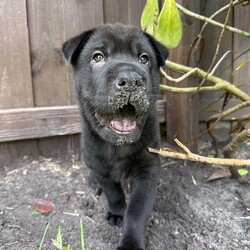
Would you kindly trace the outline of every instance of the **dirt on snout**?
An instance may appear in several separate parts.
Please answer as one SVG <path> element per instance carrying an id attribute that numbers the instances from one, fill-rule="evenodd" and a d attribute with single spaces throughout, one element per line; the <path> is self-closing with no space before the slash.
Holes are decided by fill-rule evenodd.
<path id="1" fill-rule="evenodd" d="M 43 246 L 44 250 L 58 249 L 52 244 L 52 239 L 56 239 L 59 225 L 61 226 L 64 244 L 70 244 L 73 250 L 81 250 L 79 222 L 82 218 L 85 235 L 85 249 L 90 250 L 114 250 L 121 235 L 121 229 L 109 226 L 105 219 L 107 203 L 103 194 L 97 195 L 98 186 L 90 187 L 88 179 L 89 171 L 86 167 L 78 162 L 42 159 L 40 161 L 20 162 L 10 167 L 0 167 L 0 250 L 34 250 L 38 248 L 47 223 L 49 223 L 49 228 Z M 172 160 L 162 160 L 162 171 L 153 212 L 150 219 L 147 232 L 146 250 L 245 250 L 250 249 L 250 184 L 248 180 L 240 181 L 227 178 L 207 183 L 206 178 L 212 173 L 221 169 L 212 166 Z M 30 198 L 36 198 L 50 200 L 55 206 L 55 210 L 48 214 L 35 214 L 27 202 Z"/>

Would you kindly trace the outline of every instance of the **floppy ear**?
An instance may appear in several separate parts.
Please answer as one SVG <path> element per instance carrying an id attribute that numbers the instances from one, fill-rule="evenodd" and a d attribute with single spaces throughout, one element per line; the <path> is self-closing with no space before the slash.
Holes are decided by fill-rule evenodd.
<path id="1" fill-rule="evenodd" d="M 92 34 L 94 33 L 95 29 L 91 29 L 91 30 L 85 32 L 77 36 L 72 38 L 64 43 L 62 49 L 63 54 L 67 61 L 73 65 L 76 64 L 80 52 Z"/>
<path id="2" fill-rule="evenodd" d="M 149 41 L 154 50 L 156 57 L 158 65 L 158 67 L 166 65 L 165 64 L 165 62 L 169 54 L 169 52 L 167 48 L 150 35 L 145 32 L 144 33 L 144 34 Z"/>

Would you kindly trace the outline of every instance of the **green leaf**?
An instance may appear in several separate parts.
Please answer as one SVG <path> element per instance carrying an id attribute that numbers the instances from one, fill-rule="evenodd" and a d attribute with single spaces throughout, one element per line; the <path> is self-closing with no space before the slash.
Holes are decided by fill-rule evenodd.
<path id="1" fill-rule="evenodd" d="M 147 0 L 146 4 L 143 11 L 141 18 L 141 28 L 146 32 L 151 35 L 154 35 L 155 31 L 155 30 L 154 26 L 156 25 L 159 12 L 158 7 L 158 0 Z"/>
<path id="2" fill-rule="evenodd" d="M 43 213 L 33 210 L 32 213 L 32 215 L 41 215 Z"/>
<path id="3" fill-rule="evenodd" d="M 64 250 L 71 250 L 70 244 L 67 245 L 67 246 L 62 249 Z"/>
<path id="4" fill-rule="evenodd" d="M 165 0 L 163 7 L 159 16 L 157 28 L 156 32 L 156 36 L 157 40 L 170 49 L 175 48 L 179 43 L 181 39 L 182 35 L 182 25 L 180 16 L 175 0 Z"/>
<path id="5" fill-rule="evenodd" d="M 238 172 L 240 176 L 244 176 L 248 174 L 250 172 L 246 169 L 238 169 Z"/>
<path id="6" fill-rule="evenodd" d="M 62 234 L 60 224 L 58 227 L 58 231 L 56 240 L 54 239 L 52 239 L 52 242 L 54 246 L 58 249 L 63 250 L 71 250 L 71 247 L 69 243 L 68 245 L 64 247 L 63 245 Z"/>

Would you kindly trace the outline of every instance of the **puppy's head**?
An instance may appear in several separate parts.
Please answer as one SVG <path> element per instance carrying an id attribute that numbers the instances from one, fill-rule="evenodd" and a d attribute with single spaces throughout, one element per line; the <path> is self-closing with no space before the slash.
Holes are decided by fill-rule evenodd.
<path id="1" fill-rule="evenodd" d="M 167 49 L 149 35 L 136 28 L 119 24 L 114 25 L 105 25 L 85 32 L 80 35 L 69 40 L 63 46 L 63 52 L 66 59 L 72 64 L 74 71 L 77 96 L 81 108 L 82 114 L 91 127 L 100 137 L 117 145 L 121 145 L 125 143 L 132 143 L 138 141 L 149 114 L 154 111 L 154 106 L 159 90 L 159 67 L 163 66 L 168 55 Z"/>

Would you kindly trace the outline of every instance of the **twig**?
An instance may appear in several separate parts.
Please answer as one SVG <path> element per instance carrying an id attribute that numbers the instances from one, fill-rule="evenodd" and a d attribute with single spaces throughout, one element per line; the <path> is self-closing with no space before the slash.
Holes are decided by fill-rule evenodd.
<path id="1" fill-rule="evenodd" d="M 244 2 L 244 0 L 238 0 L 234 1 L 226 5 L 212 14 L 209 18 L 211 20 L 213 19 L 220 14 L 228 9 L 232 6 L 233 7 L 240 4 Z M 205 29 L 208 24 L 208 22 L 205 22 L 201 28 L 201 29 L 199 33 L 196 38 L 191 47 L 194 47 L 192 46 L 199 44 L 202 40 L 203 42 L 203 38 L 202 33 L 203 33 Z M 200 57 L 202 54 L 202 52 L 204 47 L 202 46 Z M 217 64 L 220 63 L 219 61 Z M 189 64 L 188 62 L 187 66 Z"/>
<path id="2" fill-rule="evenodd" d="M 235 62 L 243 56 L 250 52 L 250 49 L 247 49 L 241 53 L 237 56 L 235 56 L 233 62 Z M 233 63 L 232 62 L 230 63 L 226 66 L 225 67 L 225 68 L 221 70 L 221 73 L 223 73 L 228 69 L 232 67 Z M 239 52 L 235 52 L 233 53 L 237 53 Z"/>
<path id="3" fill-rule="evenodd" d="M 177 139 L 175 139 L 176 144 L 186 152 L 188 156 L 189 155 L 192 154 L 190 150 L 183 144 Z"/>
<path id="4" fill-rule="evenodd" d="M 81 214 L 77 213 L 67 212 L 63 212 L 63 214 L 73 216 L 79 217 L 78 216 Z"/>
<path id="5" fill-rule="evenodd" d="M 184 13 L 195 18 L 206 22 L 214 25 L 221 28 L 224 28 L 224 25 L 218 22 L 206 17 L 195 13 L 188 10 L 179 4 L 176 3 L 177 6 L 179 10 L 180 10 Z M 233 27 L 227 25 L 226 27 L 225 25 L 225 29 L 232 32 L 239 34 L 243 36 L 250 37 L 250 33 Z"/>
<path id="6" fill-rule="evenodd" d="M 175 142 L 186 152 L 184 153 L 183 153 L 171 151 L 157 150 L 152 148 L 148 148 L 149 152 L 158 154 L 164 157 L 186 160 L 211 164 L 226 166 L 242 167 L 243 166 L 250 166 L 250 160 L 232 159 L 216 158 L 212 158 L 198 155 L 191 152 L 186 146 L 182 144 L 179 140 L 175 139 Z"/>
<path id="7" fill-rule="evenodd" d="M 225 11 L 231 6 L 233 7 L 240 4 L 244 2 L 246 0 L 236 0 L 235 2 L 234 0 L 232 4 L 230 3 L 226 5 L 212 14 L 209 18 L 210 20 L 213 19 L 220 14 Z M 201 34 L 202 34 L 204 30 L 208 23 L 209 22 L 205 22 L 202 27 L 200 33 Z"/>
<path id="8" fill-rule="evenodd" d="M 213 75 L 219 66 L 222 62 L 227 56 L 228 55 L 234 51 L 230 51 L 230 50 L 226 52 L 219 60 L 213 68 L 210 73 Z"/>
<path id="9" fill-rule="evenodd" d="M 244 102 L 237 105 L 221 113 L 211 116 L 207 121 L 208 122 L 212 122 L 218 119 L 220 120 L 233 113 L 248 106 L 250 106 L 250 100 L 245 102 Z"/>
<path id="10" fill-rule="evenodd" d="M 250 1 L 248 0 L 244 0 L 242 4 L 243 6 L 250 5 Z"/>

